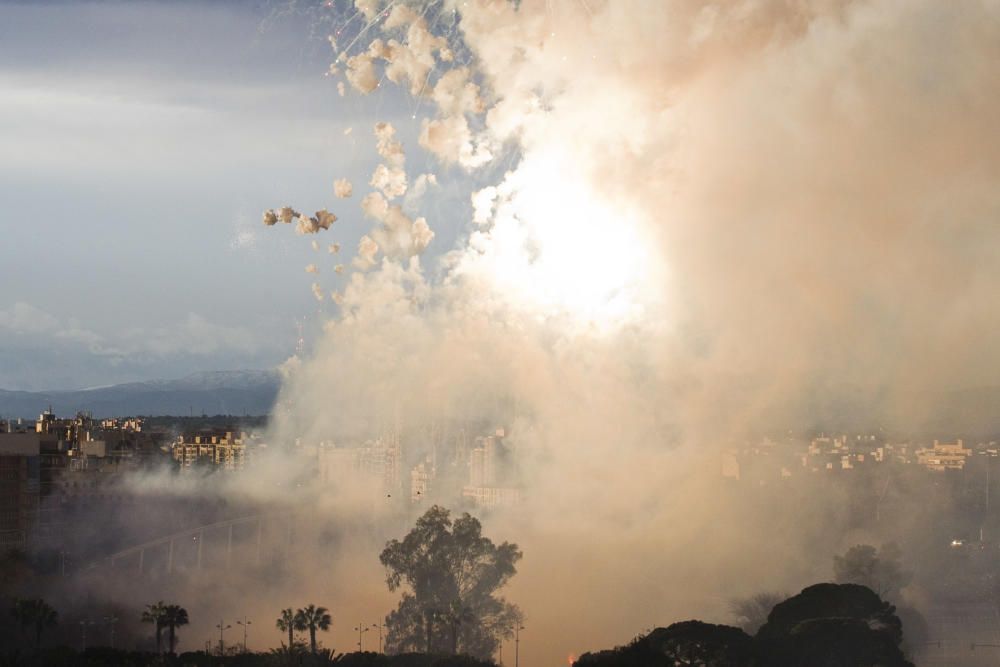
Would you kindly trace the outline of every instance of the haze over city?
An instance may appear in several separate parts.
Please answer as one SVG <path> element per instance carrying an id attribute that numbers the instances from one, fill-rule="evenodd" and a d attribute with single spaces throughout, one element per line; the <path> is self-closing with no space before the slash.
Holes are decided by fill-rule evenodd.
<path id="1" fill-rule="evenodd" d="M 5 204 L 0 272 L 0 606 L 0 642 L 14 664 L 580 665 L 976 665 L 994 662 L 1000 645 L 1000 525 L 992 460 L 1000 456 L 1000 223 L 1000 89 L 1000 7 L 994 1 L 748 0 L 732 3 L 635 0 L 86 1 L 0 3 L 0 199 Z"/>

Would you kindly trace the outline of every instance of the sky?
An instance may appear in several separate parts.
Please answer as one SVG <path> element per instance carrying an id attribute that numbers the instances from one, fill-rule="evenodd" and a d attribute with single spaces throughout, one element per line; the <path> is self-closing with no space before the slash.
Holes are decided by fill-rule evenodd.
<path id="1" fill-rule="evenodd" d="M 412 106 L 390 89 L 366 99 L 338 95 L 334 81 L 324 76 L 333 54 L 324 34 L 315 34 L 308 15 L 278 11 L 279 3 L 223 2 L 97 2 L 0 3 L 0 222 L 0 388 L 30 390 L 82 388 L 136 380 L 179 377 L 195 371 L 275 367 L 294 353 L 300 321 L 308 337 L 320 315 L 302 267 L 317 257 L 307 241 L 260 225 L 261 210 L 291 202 L 310 211 L 327 207 L 339 216 L 337 241 L 352 249 L 365 228 L 360 211 L 333 198 L 333 179 L 366 180 L 378 158 L 370 139 L 375 107 L 381 120 L 394 121 L 402 141 L 416 143 Z M 448 205 L 448 180 L 443 175 L 433 210 L 438 241 L 428 252 L 439 252 L 455 234 L 466 199 Z M 332 289 L 345 279 L 330 273 L 323 284 Z"/>

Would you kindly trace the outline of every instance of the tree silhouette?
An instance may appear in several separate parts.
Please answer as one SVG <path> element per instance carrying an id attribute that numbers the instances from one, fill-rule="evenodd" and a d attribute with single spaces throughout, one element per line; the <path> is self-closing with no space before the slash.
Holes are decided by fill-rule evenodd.
<path id="1" fill-rule="evenodd" d="M 18 598 L 15 598 L 10 612 L 12 616 L 18 624 L 21 634 L 22 640 L 26 639 L 27 629 L 32 624 L 32 613 L 30 600 Z"/>
<path id="2" fill-rule="evenodd" d="M 450 631 L 451 647 L 451 654 L 458 654 L 458 642 L 459 630 L 464 624 L 474 622 L 475 616 L 470 608 L 461 604 L 460 600 L 453 600 L 449 605 L 447 609 L 440 614 L 440 618 Z"/>
<path id="3" fill-rule="evenodd" d="M 295 611 L 291 608 L 282 609 L 279 617 L 276 621 L 276 626 L 279 630 L 288 634 L 288 647 L 292 648 L 294 643 L 293 632 L 297 629 L 296 622 L 296 616 Z"/>
<path id="4" fill-rule="evenodd" d="M 626 646 L 610 650 L 583 654 L 574 664 L 578 667 L 636 667 L 650 665 L 692 665 L 718 667 L 746 667 L 754 664 L 753 651 L 753 640 L 739 628 L 692 620 L 673 624 L 666 628 L 657 628 L 646 635 L 638 637 Z"/>
<path id="5" fill-rule="evenodd" d="M 146 609 L 142 612 L 141 619 L 142 623 L 147 623 L 154 624 L 155 628 L 157 654 L 162 654 L 162 633 L 164 616 L 166 604 L 161 600 L 153 604 L 147 605 Z"/>
<path id="6" fill-rule="evenodd" d="M 58 621 L 58 614 L 54 608 L 39 598 L 34 601 L 34 612 L 35 644 L 36 648 L 40 647 L 42 634 L 44 630 L 54 627 Z"/>
<path id="7" fill-rule="evenodd" d="M 316 629 L 327 631 L 332 624 L 332 618 L 325 607 L 317 607 L 311 604 L 306 607 L 297 610 L 295 616 L 295 625 L 296 629 L 309 631 L 311 652 L 317 654 Z"/>
<path id="8" fill-rule="evenodd" d="M 18 623 L 23 639 L 29 626 L 34 630 L 34 644 L 36 649 L 40 648 L 42 635 L 45 630 L 55 626 L 58 621 L 58 612 L 42 599 L 15 599 L 10 613 Z"/>
<path id="9" fill-rule="evenodd" d="M 902 637 L 902 625 L 894 606 L 884 601 L 872 589 L 856 584 L 826 584 L 813 585 L 775 606 L 765 625 L 761 627 L 756 636 L 760 651 L 766 658 L 762 664 L 770 666 L 801 665 L 823 665 L 831 667 L 912 667 L 905 659 L 899 647 Z"/>
<path id="10" fill-rule="evenodd" d="M 174 604 L 163 606 L 161 624 L 168 629 L 168 644 L 170 653 L 174 653 L 176 646 L 176 628 L 189 624 L 188 614 L 186 609 Z"/>
<path id="11" fill-rule="evenodd" d="M 522 556 L 516 545 L 504 542 L 498 546 L 482 535 L 480 522 L 467 513 L 452 521 L 448 510 L 435 505 L 422 515 L 403 539 L 389 541 L 379 557 L 387 572 L 387 584 L 391 592 L 406 586 L 398 607 L 386 617 L 387 634 L 386 645 L 389 651 L 461 652 L 486 659 L 496 651 L 499 637 L 521 619 L 520 610 L 495 594 L 516 572 L 515 564 Z"/>

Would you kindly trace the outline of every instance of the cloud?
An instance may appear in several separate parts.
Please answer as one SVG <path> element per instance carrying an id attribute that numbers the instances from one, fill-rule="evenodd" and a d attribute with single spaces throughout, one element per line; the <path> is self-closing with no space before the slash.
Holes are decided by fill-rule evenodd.
<path id="1" fill-rule="evenodd" d="M 207 356 L 223 350 L 251 354 L 259 352 L 268 346 L 247 327 L 217 324 L 196 313 L 188 313 L 184 318 L 168 327 L 156 328 L 130 327 L 103 333 L 88 327 L 75 318 L 64 321 L 30 304 L 19 302 L 0 312 L 0 330 L 14 336 L 27 337 L 38 347 L 80 345 L 90 354 L 103 357 L 160 356 L 182 355 Z"/>
<path id="2" fill-rule="evenodd" d="M 51 332 L 58 327 L 58 320 L 50 314 L 30 304 L 22 302 L 16 302 L 10 307 L 0 311 L 0 327 L 12 333 L 19 334 L 38 334 Z"/>

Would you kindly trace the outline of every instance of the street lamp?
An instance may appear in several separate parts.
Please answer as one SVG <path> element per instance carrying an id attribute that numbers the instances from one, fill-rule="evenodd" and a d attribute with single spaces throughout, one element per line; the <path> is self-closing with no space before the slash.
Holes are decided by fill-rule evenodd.
<path id="1" fill-rule="evenodd" d="M 519 623 L 515 627 L 515 667 L 519 667 L 519 634 L 520 630 L 524 630 L 526 628 Z"/>
<path id="2" fill-rule="evenodd" d="M 111 616 L 104 617 L 104 621 L 108 624 L 109 628 L 109 640 L 110 648 L 113 649 L 115 648 L 115 625 L 120 619 L 112 614 Z"/>
<path id="3" fill-rule="evenodd" d="M 244 641 L 243 642 L 243 653 L 247 653 L 247 642 L 248 626 L 252 625 L 252 621 L 245 616 L 243 621 L 237 621 L 237 624 L 243 626 Z"/>
<path id="4" fill-rule="evenodd" d="M 81 635 L 82 651 L 86 651 L 87 647 L 87 626 L 96 624 L 94 621 L 88 619 L 79 621 L 81 628 Z"/>
<path id="5" fill-rule="evenodd" d="M 382 654 L 382 631 L 385 626 L 378 622 L 370 627 L 375 628 L 378 630 L 378 652 Z"/>
<path id="6" fill-rule="evenodd" d="M 233 626 L 224 624 L 224 620 L 220 619 L 220 623 L 215 627 L 219 629 L 220 633 L 219 646 L 219 655 L 222 656 L 224 655 L 224 631 L 231 628 Z"/>
<path id="7" fill-rule="evenodd" d="M 354 628 L 359 633 L 358 650 L 360 653 L 362 650 L 363 633 L 369 631 L 370 629 L 369 627 L 361 625 L 360 621 L 358 626 Z"/>

